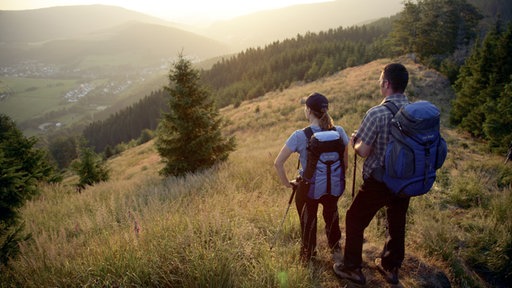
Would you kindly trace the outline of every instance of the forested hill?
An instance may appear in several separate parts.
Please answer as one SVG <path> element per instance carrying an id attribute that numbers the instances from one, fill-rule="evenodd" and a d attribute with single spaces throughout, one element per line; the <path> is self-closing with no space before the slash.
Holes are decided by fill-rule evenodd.
<path id="1" fill-rule="evenodd" d="M 299 81 L 310 82 L 324 76 L 330 75 L 345 68 L 363 64 L 390 54 L 384 47 L 384 40 L 392 29 L 391 18 L 385 18 L 373 24 L 355 27 L 331 29 L 325 32 L 300 34 L 295 38 L 274 42 L 262 48 L 251 48 L 228 59 L 223 59 L 208 70 L 204 70 L 201 74 L 201 78 L 205 85 L 211 89 L 218 105 L 222 107 L 231 104 L 238 105 L 241 101 L 255 98 L 261 96 L 270 91 L 287 88 L 291 83 Z"/>
<path id="2" fill-rule="evenodd" d="M 382 48 L 384 39 L 391 30 L 391 19 L 384 19 L 370 26 L 332 29 L 324 32 L 299 35 L 295 38 L 273 43 L 263 48 L 249 49 L 229 59 L 225 59 L 216 64 L 209 70 L 203 70 L 200 76 L 205 86 L 209 88 L 218 106 L 222 107 L 232 104 L 239 105 L 242 101 L 262 96 L 267 92 L 288 87 L 293 83 L 299 81 L 310 82 L 352 66 L 363 64 L 387 55 L 386 50 Z M 93 122 L 84 129 L 83 135 L 91 146 L 98 152 L 104 151 L 105 147 L 114 147 L 119 144 L 128 142 L 139 137 L 142 131 L 146 129 L 155 129 L 160 117 L 160 113 L 166 106 L 164 99 L 166 93 L 161 90 L 152 94 L 139 102 L 111 116 L 107 120 Z"/>

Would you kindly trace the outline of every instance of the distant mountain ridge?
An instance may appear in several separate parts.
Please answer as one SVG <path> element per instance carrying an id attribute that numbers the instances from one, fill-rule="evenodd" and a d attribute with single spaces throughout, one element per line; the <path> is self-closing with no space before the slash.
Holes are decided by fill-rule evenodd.
<path id="1" fill-rule="evenodd" d="M 125 9 L 120 7 L 101 5 L 81 5 L 79 6 L 62 6 L 30 10 L 12 11 L 0 10 L 0 42 L 38 42 L 73 37 L 84 34 L 88 34 L 96 31 L 113 27 L 129 21 L 135 21 L 170 26 L 174 26 L 175 24 L 161 19 Z"/>
<path id="2" fill-rule="evenodd" d="M 10 11 L 0 10 L 0 44 L 19 42 L 27 43 L 81 37 L 88 35 L 95 35 L 100 31 L 118 26 L 133 21 L 170 27 L 188 32 L 217 41 L 222 45 L 226 45 L 230 54 L 258 46 L 264 46 L 273 42 L 295 37 L 300 34 L 365 24 L 378 19 L 397 15 L 403 8 L 403 0 L 336 0 L 317 3 L 295 5 L 282 8 L 257 12 L 214 23 L 210 26 L 202 28 L 164 20 L 137 12 L 114 6 L 96 5 L 65 6 L 19 11 Z M 498 0 L 467 0 L 481 10 L 485 15 L 495 19 L 495 14 L 499 12 L 504 20 L 510 19 L 510 5 L 502 3 Z"/>
<path id="3" fill-rule="evenodd" d="M 125 55 L 128 60 L 132 59 L 136 62 L 154 65 L 162 59 L 168 59 L 176 56 L 181 50 L 186 55 L 191 55 L 202 60 L 228 53 L 229 49 L 226 45 L 204 36 L 180 29 L 177 24 L 118 7 L 101 5 L 87 5 L 83 6 L 70 6 L 18 11 L 0 11 L 0 64 L 11 65 L 26 61 L 40 61 L 48 64 L 67 65 L 76 65 L 92 57 L 105 59 L 104 65 L 118 64 L 121 55 Z M 134 64 L 129 61 L 127 65 Z"/>
<path id="4" fill-rule="evenodd" d="M 0 43 L 9 43 L 18 42 L 27 43 L 81 37 L 133 21 L 171 27 L 210 38 L 229 45 L 231 52 L 236 52 L 256 46 L 262 46 L 266 44 L 308 32 L 317 32 L 343 26 L 351 26 L 372 20 L 396 14 L 401 8 L 400 2 L 393 0 L 394 4 L 389 1 L 373 0 L 343 1 L 334 1 L 310 4 L 294 5 L 279 9 L 258 12 L 245 15 L 228 20 L 217 22 L 207 28 L 196 28 L 179 23 L 171 22 L 119 7 L 103 5 L 92 5 L 62 6 L 30 10 L 14 11 L 0 10 Z M 369 5 L 373 9 L 366 9 Z"/>
<path id="5" fill-rule="evenodd" d="M 318 3 L 296 5 L 277 9 L 258 12 L 215 23 L 207 29 L 208 36 L 227 42 L 236 49 L 244 49 L 248 47 L 263 46 L 278 40 L 295 37 L 299 34 L 304 34 L 308 32 L 318 32 L 341 27 L 347 27 L 359 25 L 385 17 L 390 17 L 400 12 L 403 7 L 401 1 L 363 0 L 354 1 L 338 0 Z"/>

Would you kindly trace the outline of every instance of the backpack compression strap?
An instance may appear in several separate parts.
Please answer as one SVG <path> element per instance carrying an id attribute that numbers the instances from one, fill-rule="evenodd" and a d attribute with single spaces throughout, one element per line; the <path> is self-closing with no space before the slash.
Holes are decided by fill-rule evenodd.
<path id="1" fill-rule="evenodd" d="M 313 134 L 314 134 L 312 129 L 311 126 L 309 126 L 303 129 L 303 130 L 308 141 L 310 140 Z M 337 131 L 336 127 L 334 127 L 330 130 L 334 131 Z M 324 131 L 329 131 L 327 130 L 321 130 Z"/>

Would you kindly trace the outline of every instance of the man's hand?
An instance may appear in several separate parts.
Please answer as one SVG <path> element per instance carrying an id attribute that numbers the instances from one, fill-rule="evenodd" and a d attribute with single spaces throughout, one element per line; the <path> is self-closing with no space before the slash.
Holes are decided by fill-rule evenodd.
<path id="1" fill-rule="evenodd" d="M 354 130 L 354 131 L 351 135 L 350 141 L 350 145 L 354 148 L 356 143 L 358 139 L 357 136 L 356 138 L 357 132 L 359 130 Z"/>

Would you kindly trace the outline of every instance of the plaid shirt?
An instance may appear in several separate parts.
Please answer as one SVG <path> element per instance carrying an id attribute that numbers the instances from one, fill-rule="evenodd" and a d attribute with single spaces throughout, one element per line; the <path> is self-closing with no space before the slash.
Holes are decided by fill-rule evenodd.
<path id="1" fill-rule="evenodd" d="M 372 147 L 370 154 L 365 161 L 363 167 L 363 178 L 368 179 L 375 168 L 384 166 L 385 150 L 388 142 L 389 134 L 389 123 L 393 116 L 389 109 L 382 105 L 384 102 L 389 100 L 399 107 L 410 102 L 404 94 L 394 94 L 385 98 L 381 104 L 373 107 L 368 110 L 357 132 L 356 137 L 366 144 Z"/>

